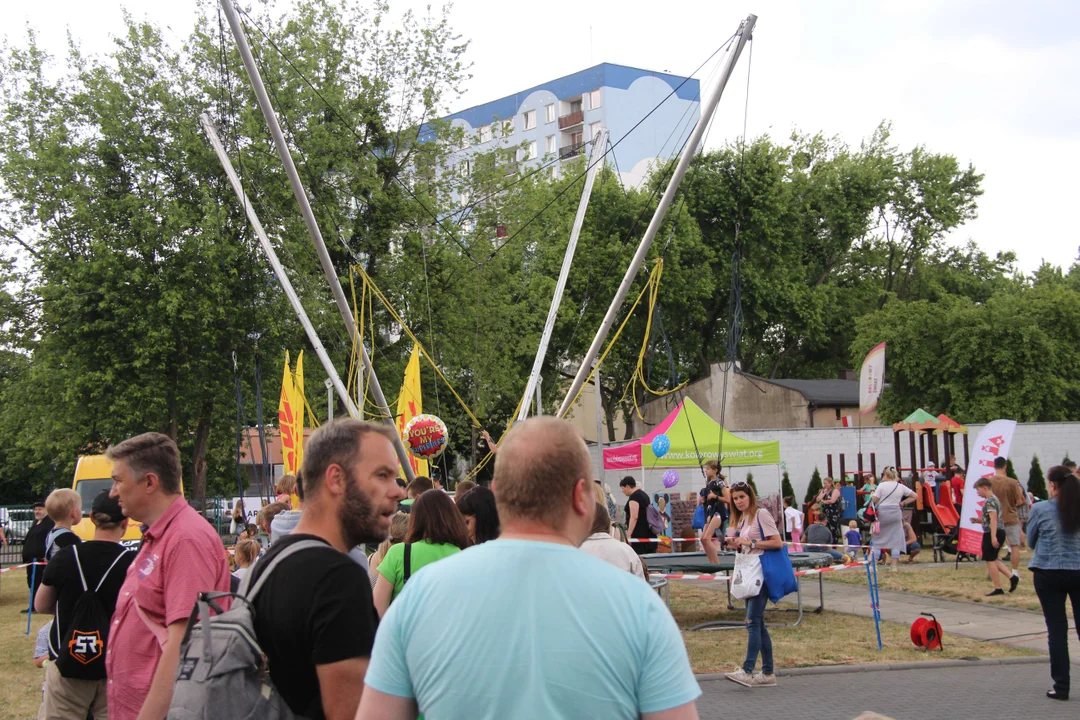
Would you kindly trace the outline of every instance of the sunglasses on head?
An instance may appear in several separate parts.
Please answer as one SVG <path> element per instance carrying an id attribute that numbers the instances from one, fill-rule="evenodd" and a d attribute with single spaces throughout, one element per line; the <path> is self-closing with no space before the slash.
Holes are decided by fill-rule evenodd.
<path id="1" fill-rule="evenodd" d="M 731 485 L 731 490 L 745 490 L 750 488 L 749 484 L 745 482 L 738 482 Z"/>

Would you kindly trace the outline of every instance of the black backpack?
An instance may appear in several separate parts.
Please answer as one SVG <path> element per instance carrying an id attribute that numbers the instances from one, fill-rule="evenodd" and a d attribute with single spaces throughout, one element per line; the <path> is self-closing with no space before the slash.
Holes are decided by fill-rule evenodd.
<path id="1" fill-rule="evenodd" d="M 49 646 L 60 674 L 66 678 L 96 681 L 106 679 L 105 651 L 110 625 L 110 615 L 106 613 L 96 593 L 119 561 L 128 552 L 118 545 L 120 551 L 93 589 L 89 587 L 79 559 L 78 546 L 74 545 L 72 549 L 82 585 L 83 592 L 76 603 L 70 617 L 61 619 L 58 610 L 54 619 L 57 628 L 55 634 L 60 641 L 60 647 L 53 647 L 53 632 L 49 636 Z"/>

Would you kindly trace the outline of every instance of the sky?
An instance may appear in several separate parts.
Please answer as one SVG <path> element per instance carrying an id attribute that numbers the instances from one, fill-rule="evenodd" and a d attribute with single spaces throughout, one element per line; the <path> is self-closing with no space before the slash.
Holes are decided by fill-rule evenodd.
<path id="1" fill-rule="evenodd" d="M 858 1 L 854 0 L 670 0 L 662 4 L 613 0 L 550 0 L 538 3 L 496 3 L 489 0 L 459 0 L 450 13 L 452 26 L 471 43 L 465 59 L 474 63 L 464 95 L 450 109 L 464 109 L 605 61 L 686 75 L 697 67 L 752 13 L 758 15 L 752 58 L 745 52 L 721 102 L 707 145 L 720 146 L 742 134 L 744 102 L 749 88 L 746 130 L 751 137 L 764 133 L 783 141 L 795 130 L 837 137 L 855 148 L 883 121 L 891 121 L 893 141 L 904 150 L 923 144 L 929 151 L 951 154 L 985 175 L 978 217 L 950 234 L 949 243 L 975 242 L 987 253 L 1013 250 L 1020 270 L 1030 273 L 1044 261 L 1067 268 L 1077 259 L 1080 237 L 1069 212 L 1080 190 L 1075 169 L 1080 163 L 1080 4 L 1066 0 L 949 0 Z M 109 52 L 112 36 L 121 31 L 123 10 L 167 28 L 166 37 L 178 43 L 193 27 L 198 8 L 210 0 L 54 0 L 6 8 L 0 20 L 0 34 L 19 42 L 29 22 L 47 51 L 63 56 L 69 31 L 89 54 Z M 389 0 L 394 11 L 426 12 L 428 1 Z"/>

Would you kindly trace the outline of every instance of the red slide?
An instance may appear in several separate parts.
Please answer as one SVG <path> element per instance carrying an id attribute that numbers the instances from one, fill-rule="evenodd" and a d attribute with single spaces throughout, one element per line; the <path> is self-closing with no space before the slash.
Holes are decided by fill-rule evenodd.
<path id="1" fill-rule="evenodd" d="M 935 502 L 933 489 L 924 484 L 923 486 L 924 496 L 924 502 L 931 510 L 934 516 L 941 527 L 943 532 L 947 533 L 952 528 L 958 524 L 959 516 L 949 497 L 948 506 Z"/>

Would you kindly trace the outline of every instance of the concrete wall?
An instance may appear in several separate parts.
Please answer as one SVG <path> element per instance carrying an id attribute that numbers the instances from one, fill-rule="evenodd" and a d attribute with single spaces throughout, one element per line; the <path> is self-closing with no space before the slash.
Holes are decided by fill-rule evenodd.
<path id="1" fill-rule="evenodd" d="M 845 453 L 849 470 L 856 469 L 860 432 L 853 428 L 802 428 L 779 430 L 741 430 L 739 436 L 752 441 L 780 440 L 782 465 L 743 468 L 733 467 L 724 469 L 730 480 L 743 480 L 748 472 L 752 473 L 760 493 L 779 492 L 782 471 L 787 470 L 798 499 L 802 500 L 815 467 L 825 476 L 827 453 L 834 453 L 834 472 L 839 474 L 839 453 Z M 1037 455 L 1044 471 L 1057 464 L 1067 455 L 1074 459 L 1080 458 L 1080 423 L 1023 423 L 1017 427 L 1010 454 L 1017 474 L 1025 487 L 1032 458 Z M 697 491 L 705 484 L 699 468 L 684 468 L 679 470 L 680 482 L 670 490 L 663 489 L 663 469 L 605 472 L 604 480 L 616 494 L 616 500 L 621 501 L 617 482 L 626 474 L 633 474 L 641 486 L 643 477 L 647 493 Z M 863 428 L 861 437 L 865 468 L 869 469 L 870 453 L 876 453 L 878 471 L 888 465 L 895 465 L 893 434 L 890 427 Z M 901 436 L 901 467 L 910 467 L 908 436 L 904 432 Z M 983 425 L 971 425 L 968 444 L 972 444 Z M 964 464 L 962 440 L 958 438 L 957 447 L 958 462 Z M 597 450 L 595 446 L 589 446 L 595 461 Z"/>
<path id="2" fill-rule="evenodd" d="M 590 383 L 585 385 L 578 399 L 571 407 L 566 419 L 574 425 L 585 440 L 590 443 L 596 442 L 596 399 L 595 386 Z M 625 435 L 626 426 L 621 412 L 617 412 L 614 423 L 616 437 L 622 439 Z M 605 415 L 603 419 L 603 433 L 604 441 L 608 442 L 607 420 Z"/>

